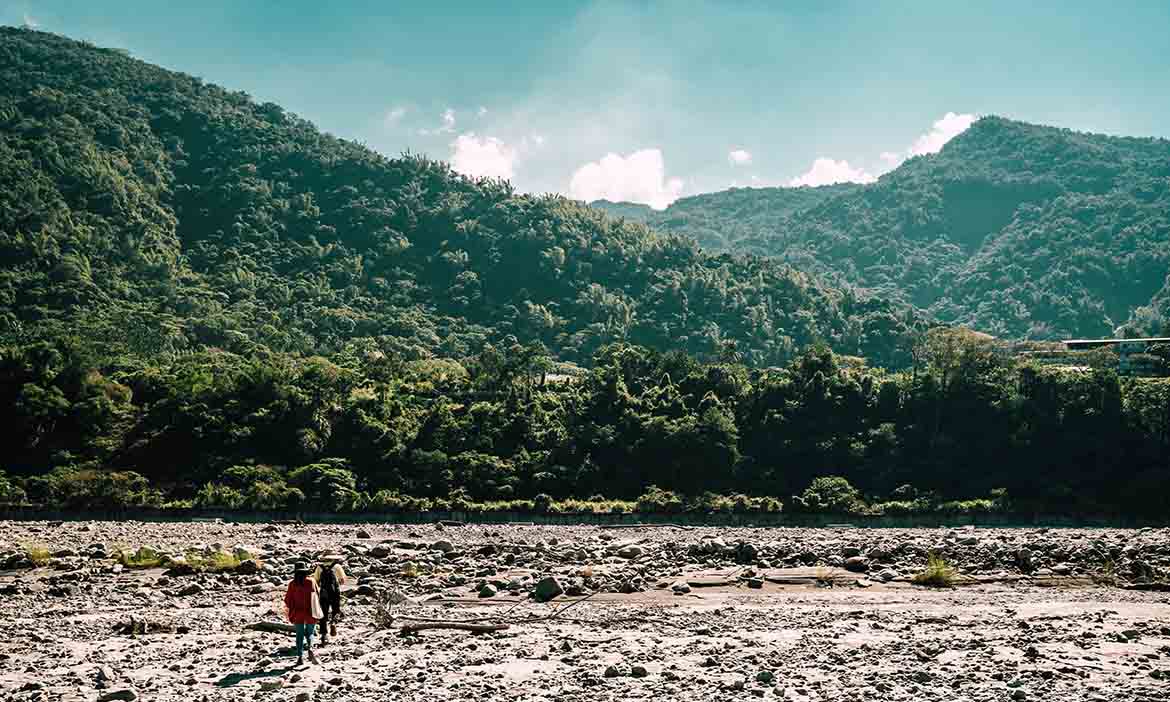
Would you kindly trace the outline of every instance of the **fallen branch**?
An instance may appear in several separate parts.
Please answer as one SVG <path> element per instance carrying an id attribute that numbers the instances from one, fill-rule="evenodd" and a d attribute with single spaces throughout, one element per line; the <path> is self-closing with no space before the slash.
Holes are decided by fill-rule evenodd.
<path id="1" fill-rule="evenodd" d="M 399 634 L 415 633 L 420 631 L 433 629 L 466 631 L 474 633 L 485 633 L 505 630 L 509 628 L 509 624 L 479 624 L 460 622 L 438 621 L 418 621 L 404 624 L 399 629 Z"/>
<path id="2" fill-rule="evenodd" d="M 295 633 L 295 627 L 291 624 L 267 621 L 260 621 L 245 626 L 245 630 L 257 631 L 271 633 L 281 633 L 290 634 Z"/>
<path id="3" fill-rule="evenodd" d="M 526 619 L 520 623 L 531 623 L 551 620 L 556 618 L 565 611 L 574 606 L 589 599 L 601 591 L 595 591 L 555 611 L 551 614 L 546 616 Z"/>

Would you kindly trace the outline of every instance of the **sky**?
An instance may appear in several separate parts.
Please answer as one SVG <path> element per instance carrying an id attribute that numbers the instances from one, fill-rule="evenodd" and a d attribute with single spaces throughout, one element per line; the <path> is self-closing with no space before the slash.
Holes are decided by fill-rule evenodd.
<path id="1" fill-rule="evenodd" d="M 139 58 L 280 104 L 330 132 L 393 156 L 409 151 L 440 158 L 467 175 L 507 178 L 521 191 L 640 202 L 660 209 L 679 197 L 735 187 L 816 185 L 842 181 L 871 182 L 909 156 L 936 151 L 979 116 L 992 114 L 1079 130 L 1122 135 L 1170 137 L 1170 3 L 1164 0 L 920 2 L 890 0 L 726 1 L 409 1 L 201 0 L 197 3 L 84 0 L 0 0 L 0 24 L 30 26 L 130 52 Z"/>

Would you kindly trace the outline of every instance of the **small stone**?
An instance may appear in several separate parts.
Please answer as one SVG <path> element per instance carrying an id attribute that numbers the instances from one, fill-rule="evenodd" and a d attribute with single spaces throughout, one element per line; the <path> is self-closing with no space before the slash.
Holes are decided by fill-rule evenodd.
<path id="1" fill-rule="evenodd" d="M 371 539 L 372 537 L 369 531 L 363 529 L 359 529 L 356 535 L 356 538 L 361 539 Z"/>
<path id="2" fill-rule="evenodd" d="M 770 671 L 766 670 L 762 670 L 757 673 L 756 678 L 757 681 L 763 684 L 770 684 L 774 682 L 775 678 L 774 674 Z"/>
<path id="3" fill-rule="evenodd" d="M 490 583 L 483 583 L 478 590 L 478 596 L 481 598 L 489 598 L 495 596 L 498 592 L 497 588 Z"/>
<path id="4" fill-rule="evenodd" d="M 98 697 L 98 702 L 132 702 L 137 699 L 137 695 L 134 690 L 127 688 L 123 688 L 105 693 Z"/>
<path id="5" fill-rule="evenodd" d="M 302 692 L 297 694 L 295 698 L 295 702 L 309 702 L 311 696 L 309 692 Z"/>
<path id="6" fill-rule="evenodd" d="M 604 678 L 615 678 L 619 676 L 619 671 L 615 666 L 611 665 L 605 669 L 604 674 Z"/>
<path id="7" fill-rule="evenodd" d="M 755 577 L 747 579 L 747 583 L 748 587 L 752 589 L 762 589 L 764 585 L 764 581 L 762 578 Z"/>

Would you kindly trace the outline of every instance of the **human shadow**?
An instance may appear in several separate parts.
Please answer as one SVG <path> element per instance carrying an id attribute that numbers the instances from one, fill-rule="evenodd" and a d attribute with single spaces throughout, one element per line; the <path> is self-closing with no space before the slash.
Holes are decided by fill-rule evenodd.
<path id="1" fill-rule="evenodd" d="M 274 677 L 279 677 L 296 669 L 296 665 L 290 665 L 286 667 L 269 669 L 247 673 L 230 673 L 215 683 L 217 687 L 229 687 L 234 686 L 246 681 Z"/>

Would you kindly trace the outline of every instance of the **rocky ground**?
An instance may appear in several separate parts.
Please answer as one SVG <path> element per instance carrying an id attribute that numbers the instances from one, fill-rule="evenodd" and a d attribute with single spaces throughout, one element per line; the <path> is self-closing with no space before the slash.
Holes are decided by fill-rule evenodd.
<path id="1" fill-rule="evenodd" d="M 493 701 L 652 699 L 707 700 L 1168 700 L 1170 692 L 1170 529 L 1000 529 L 606 528 L 591 526 L 323 525 L 82 522 L 0 522 L 0 599 L 6 613 L 0 635 L 0 700 L 281 700 L 424 699 Z M 319 650 L 320 664 L 296 667 L 291 636 L 254 625 L 280 622 L 281 598 L 294 561 L 341 560 L 350 574 L 340 635 Z M 927 588 L 911 583 L 934 555 L 954 568 L 953 587 Z M 403 636 L 400 626 L 431 620 L 508 625 L 499 631 L 428 630 Z"/>

